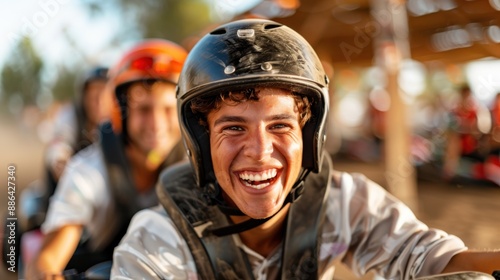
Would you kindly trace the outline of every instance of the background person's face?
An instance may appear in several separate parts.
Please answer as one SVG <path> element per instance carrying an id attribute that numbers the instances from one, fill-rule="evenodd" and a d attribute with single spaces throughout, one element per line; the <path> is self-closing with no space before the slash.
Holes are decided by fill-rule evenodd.
<path id="1" fill-rule="evenodd" d="M 169 83 L 157 82 L 150 87 L 145 86 L 141 83 L 136 83 L 130 86 L 128 93 L 128 116 L 126 122 L 128 135 L 132 143 L 138 147 L 143 152 L 147 154 L 153 151 L 159 155 L 164 159 L 179 140 L 180 138 L 180 130 L 178 121 L 175 92 L 175 85 Z"/>
<path id="2" fill-rule="evenodd" d="M 109 116 L 109 108 L 104 108 L 101 105 L 106 85 L 106 81 L 97 80 L 89 82 L 86 88 L 83 99 L 83 106 L 86 113 L 87 119 L 90 124 L 94 126 L 98 124 Z"/>
<path id="3" fill-rule="evenodd" d="M 208 122 L 210 134 L 210 143 L 213 166 L 217 179 L 227 198 L 244 213 L 253 218 L 263 218 L 271 216 L 279 210 L 297 177 L 301 168 L 303 143 L 298 113 L 294 99 L 287 91 L 277 89 L 263 88 L 259 90 L 259 101 L 249 101 L 238 104 L 222 104 L 221 108 L 208 114 Z"/>

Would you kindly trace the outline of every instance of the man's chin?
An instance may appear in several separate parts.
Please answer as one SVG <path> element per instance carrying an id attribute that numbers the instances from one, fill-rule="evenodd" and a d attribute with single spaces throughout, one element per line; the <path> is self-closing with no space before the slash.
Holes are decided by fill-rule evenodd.
<path id="1" fill-rule="evenodd" d="M 143 146 L 143 150 L 150 152 L 151 151 L 155 151 L 165 150 L 165 146 L 163 142 L 159 140 L 154 140 L 156 141 L 149 141 L 145 142 Z"/>
<path id="2" fill-rule="evenodd" d="M 276 208 L 268 209 L 262 209 L 259 211 L 255 211 L 255 209 L 249 211 L 245 211 L 249 209 L 245 209 L 243 212 L 249 217 L 253 219 L 265 219 L 273 216 L 278 212 L 280 211 L 281 207 L 274 207 Z"/>
<path id="3" fill-rule="evenodd" d="M 166 153 L 161 151 L 157 149 L 152 149 L 147 153 L 146 164 L 149 168 L 156 168 L 164 161 L 166 157 Z"/>

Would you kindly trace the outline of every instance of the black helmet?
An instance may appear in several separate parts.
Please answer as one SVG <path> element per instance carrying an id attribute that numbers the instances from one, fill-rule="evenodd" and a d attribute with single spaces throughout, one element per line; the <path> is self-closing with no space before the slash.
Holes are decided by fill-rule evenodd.
<path id="1" fill-rule="evenodd" d="M 284 88 L 310 97 L 313 102 L 311 106 L 312 116 L 303 128 L 303 169 L 319 172 L 321 155 L 325 138 L 325 125 L 328 109 L 328 80 L 321 63 L 313 49 L 303 37 L 293 30 L 279 23 L 262 19 L 247 19 L 232 22 L 219 27 L 203 37 L 190 52 L 185 63 L 179 79 L 177 95 L 179 118 L 185 145 L 196 175 L 197 183 L 201 186 L 215 181 L 211 159 L 208 133 L 190 109 L 190 101 L 194 98 L 242 88 L 268 86 Z"/>

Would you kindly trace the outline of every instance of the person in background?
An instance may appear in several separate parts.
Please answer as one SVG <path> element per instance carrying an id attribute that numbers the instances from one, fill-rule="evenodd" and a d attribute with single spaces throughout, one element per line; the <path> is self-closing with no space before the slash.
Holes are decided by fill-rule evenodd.
<path id="1" fill-rule="evenodd" d="M 108 118 L 110 109 L 104 106 L 108 68 L 103 66 L 94 66 L 83 75 L 76 84 L 76 96 L 74 101 L 62 107 L 55 116 L 53 127 L 55 132 L 45 148 L 44 155 L 44 169 L 43 178 L 32 183 L 22 192 L 20 200 L 22 204 L 20 209 L 22 232 L 30 231 L 39 228 L 45 217 L 48 205 L 49 199 L 54 193 L 58 181 L 70 157 L 96 140 L 98 124 Z"/>
<path id="2" fill-rule="evenodd" d="M 446 134 L 446 149 L 443 159 L 443 175 L 445 180 L 450 181 L 459 178 L 463 178 L 481 180 L 485 179 L 483 167 L 484 158 L 480 149 L 482 133 L 479 128 L 479 123 L 480 107 L 471 94 L 471 90 L 468 85 L 464 85 L 460 88 L 458 101 L 448 115 L 448 128 Z"/>
<path id="3" fill-rule="evenodd" d="M 93 66 L 76 80 L 75 97 L 73 102 L 63 105 L 56 114 L 53 121 L 53 132 L 51 138 L 45 147 L 42 178 L 36 180 L 29 184 L 21 193 L 19 201 L 19 225 L 16 237 L 16 244 L 20 244 L 18 255 L 23 263 L 28 262 L 38 248 L 35 244 L 39 244 L 42 237 L 40 227 L 45 219 L 50 198 L 54 193 L 59 179 L 69 159 L 79 151 L 97 140 L 98 126 L 101 122 L 109 118 L 109 103 L 105 88 L 108 80 L 108 68 L 103 66 Z"/>
<path id="4" fill-rule="evenodd" d="M 326 121 L 328 113 L 329 81 L 315 52 L 302 36 L 288 27 L 269 20 L 256 19 L 230 22 L 205 35 L 190 52 L 179 79 L 177 98 L 180 126 L 190 163 L 180 163 L 165 170 L 157 187 L 161 206 L 140 211 L 134 216 L 126 234 L 114 252 L 111 279 L 333 279 L 336 264 L 342 262 L 359 276 L 373 270 L 386 279 L 411 279 L 422 276 L 464 270 L 482 271 L 490 275 L 500 262 L 500 252 L 482 252 L 469 250 L 459 238 L 438 229 L 432 229 L 417 219 L 410 209 L 380 186 L 360 174 L 343 173 L 333 169 L 331 160 L 324 149 Z"/>
<path id="5" fill-rule="evenodd" d="M 99 124 L 103 121 L 109 118 L 109 108 L 104 108 L 102 103 L 108 77 L 108 67 L 98 66 L 87 72 L 80 86 L 81 92 L 79 92 L 75 101 L 71 104 L 62 108 L 55 120 L 54 127 L 54 137 L 49 143 L 46 149 L 46 163 L 55 182 L 59 179 L 69 158 L 80 150 L 86 147 L 95 141 L 97 137 L 97 129 Z"/>
<path id="6" fill-rule="evenodd" d="M 497 93 L 495 98 L 490 109 L 492 120 L 492 124 L 491 131 L 489 137 L 489 153 L 485 161 L 485 169 L 486 177 L 491 181 L 495 183 L 500 187 L 500 93 Z"/>
<path id="7" fill-rule="evenodd" d="M 62 276 L 64 271 L 72 269 L 81 274 L 94 265 L 111 260 L 113 250 L 125 231 L 133 214 L 140 209 L 149 207 L 158 203 L 154 188 L 159 172 L 165 167 L 186 158 L 180 142 L 180 133 L 176 107 L 175 90 L 178 77 L 187 54 L 183 48 L 172 42 L 160 39 L 150 39 L 139 43 L 130 49 L 110 71 L 109 86 L 113 94 L 114 104 L 110 119 L 99 127 L 99 140 L 79 152 L 68 162 L 49 205 L 47 216 L 41 228 L 45 235 L 41 248 L 26 269 L 26 279 L 42 279 Z"/>

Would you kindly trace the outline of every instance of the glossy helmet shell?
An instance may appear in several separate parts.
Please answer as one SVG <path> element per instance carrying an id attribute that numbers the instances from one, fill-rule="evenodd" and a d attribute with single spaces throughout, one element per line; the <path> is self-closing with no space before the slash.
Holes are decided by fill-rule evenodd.
<path id="1" fill-rule="evenodd" d="M 127 115 L 126 93 L 128 86 L 134 82 L 143 81 L 160 80 L 176 84 L 184 62 L 187 56 L 186 50 L 173 42 L 161 39 L 149 39 L 139 43 L 126 52 L 115 66 L 110 71 L 110 84 L 113 95 L 115 106 L 115 111 L 112 118 L 112 124 L 115 132 L 121 132 L 124 126 L 124 121 Z"/>
<path id="2" fill-rule="evenodd" d="M 201 186 L 215 181 L 211 159 L 208 133 L 190 109 L 190 102 L 193 98 L 206 95 L 212 95 L 225 91 L 258 86 L 268 86 L 284 88 L 310 97 L 314 101 L 311 108 L 312 116 L 303 129 L 303 167 L 317 173 L 321 164 L 320 160 L 325 138 L 325 126 L 328 110 L 328 79 L 320 61 L 312 48 L 302 36 L 288 27 L 272 21 L 261 19 L 245 19 L 222 25 L 203 37 L 193 48 L 189 54 L 179 79 L 177 95 L 179 118 L 185 146 L 196 176 L 197 183 Z"/>

